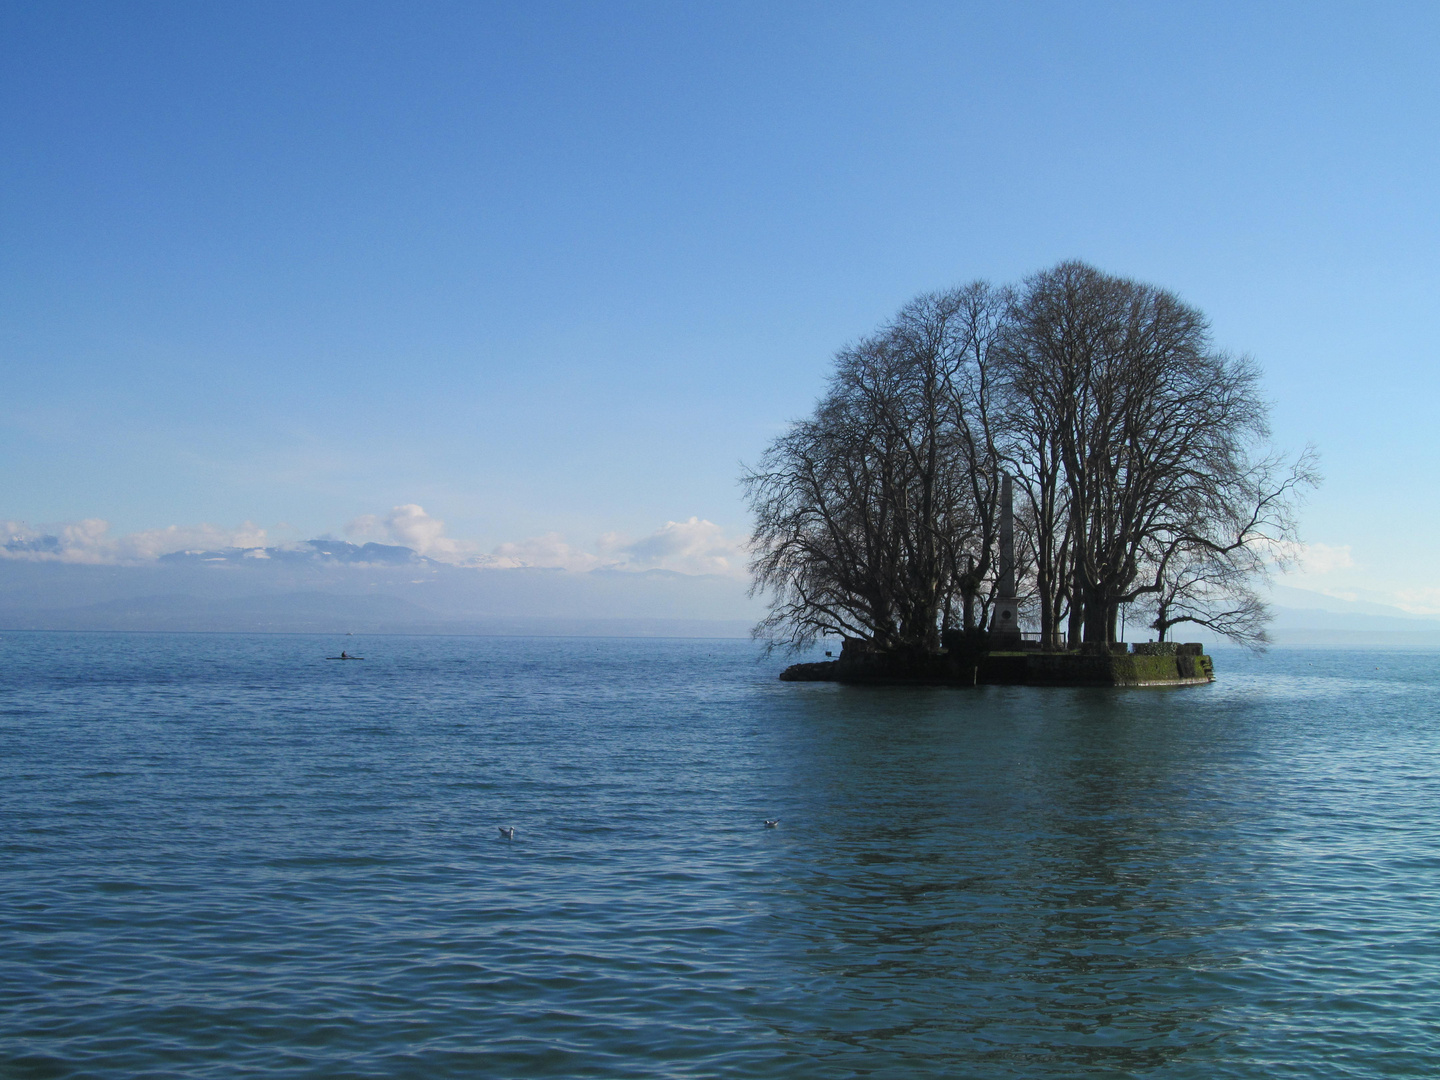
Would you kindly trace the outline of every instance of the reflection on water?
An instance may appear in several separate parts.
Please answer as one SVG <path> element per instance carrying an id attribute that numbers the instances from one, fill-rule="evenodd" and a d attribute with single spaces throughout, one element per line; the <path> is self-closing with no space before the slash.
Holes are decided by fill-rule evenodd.
<path id="1" fill-rule="evenodd" d="M 1410 653 L 1222 653 L 1219 684 L 1187 690 L 917 689 L 781 684 L 743 643 L 369 638 L 366 665 L 323 665 L 324 639 L 147 635 L 1 635 L 0 640 L 0 935 L 0 1037 L 7 1075 L 688 1076 L 1197 1076 L 1431 1075 L 1440 1070 L 1435 899 L 1440 880 L 1435 656 Z"/>
<path id="2" fill-rule="evenodd" d="M 1217 867 L 1198 858 L 1194 824 L 1210 812 L 1190 799 L 1189 768 L 1153 712 L 1166 698 L 1151 695 L 1137 711 L 1121 692 L 983 688 L 976 691 L 839 690 L 810 696 L 805 724 L 788 748 L 805 801 L 824 800 L 827 820 L 841 823 L 821 865 L 787 868 L 803 883 L 786 917 L 806 940 L 809 965 L 820 984 L 843 989 L 845 1002 L 823 1008 L 820 1036 L 880 1051 L 899 1031 L 925 1059 L 994 1067 L 1151 1068 L 1183 1054 L 1192 1057 L 1215 1038 L 1216 999 L 1171 992 L 1175 979 L 1235 961 L 1213 937 Z M 1204 828 L 1226 831 L 1234 822 L 1209 818 Z M 1232 873 L 1227 890 L 1247 887 Z"/>

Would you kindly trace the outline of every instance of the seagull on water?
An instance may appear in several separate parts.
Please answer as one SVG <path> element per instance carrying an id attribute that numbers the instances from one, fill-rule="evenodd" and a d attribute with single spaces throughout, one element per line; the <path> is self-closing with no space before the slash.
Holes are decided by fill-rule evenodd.
<path id="1" fill-rule="evenodd" d="M 763 823 L 766 828 L 773 828 L 777 827 L 779 823 L 779 819 L 764 819 Z"/>
<path id="2" fill-rule="evenodd" d="M 513 840 L 515 830 L 514 827 L 498 827 L 498 830 L 501 837 L 508 840 Z"/>

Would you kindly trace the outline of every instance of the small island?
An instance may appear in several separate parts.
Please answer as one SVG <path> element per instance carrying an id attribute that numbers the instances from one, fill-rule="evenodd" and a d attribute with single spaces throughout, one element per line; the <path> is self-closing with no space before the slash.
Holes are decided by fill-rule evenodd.
<path id="1" fill-rule="evenodd" d="M 909 683 L 973 686 L 979 685 L 1094 686 L 1187 686 L 1214 682 L 1213 662 L 1199 643 L 1150 642 L 1060 651 L 1044 649 L 1038 640 L 1027 641 L 1018 626 L 1019 598 L 1013 595 L 1015 579 L 1012 488 L 1008 477 L 1003 480 L 1000 514 L 999 586 L 1002 594 L 995 605 L 998 626 L 988 631 L 944 631 L 937 652 L 904 652 L 878 650 L 862 639 L 846 638 L 839 659 L 791 665 L 779 675 L 782 681 L 831 681 L 854 684 Z"/>
<path id="2" fill-rule="evenodd" d="M 823 640 L 843 640 L 839 659 L 792 665 L 780 677 L 789 681 L 1074 686 L 1188 686 L 1214 681 L 1213 663 L 1199 644 L 1174 642 L 1171 632 L 1187 624 L 1251 648 L 1267 644 L 1263 582 L 1298 546 L 1296 511 L 1301 495 L 1319 481 L 1313 448 L 1289 457 L 1269 445 L 1268 409 L 1254 361 L 1215 347 L 1205 315 L 1165 290 L 1071 261 L 1000 288 L 985 282 L 919 296 L 878 331 L 838 351 L 828 387 L 811 416 L 791 424 L 742 477 L 755 523 L 751 538 L 753 590 L 768 597 L 770 610 L 754 632 L 770 648 L 807 653 Z M 1125 626 L 1153 631 L 1151 641 L 1124 644 Z"/>

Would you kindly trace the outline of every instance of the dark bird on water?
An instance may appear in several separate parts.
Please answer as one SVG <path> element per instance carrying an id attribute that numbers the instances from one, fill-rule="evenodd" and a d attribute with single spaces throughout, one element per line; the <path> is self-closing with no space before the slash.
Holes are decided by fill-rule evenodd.
<path id="1" fill-rule="evenodd" d="M 779 823 L 778 819 L 764 819 L 764 827 L 771 828 L 777 827 Z"/>
<path id="2" fill-rule="evenodd" d="M 498 827 L 498 831 L 502 838 L 509 840 L 513 840 L 515 829 L 512 827 Z"/>

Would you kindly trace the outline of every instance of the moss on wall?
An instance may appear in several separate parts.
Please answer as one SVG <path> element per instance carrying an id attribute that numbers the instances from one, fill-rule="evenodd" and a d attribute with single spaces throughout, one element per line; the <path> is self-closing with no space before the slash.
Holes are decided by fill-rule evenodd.
<path id="1" fill-rule="evenodd" d="M 1176 680 L 1180 677 L 1176 657 L 1172 655 L 1133 655 L 1122 657 L 1115 657 L 1116 684 L 1130 684 Z"/>
<path id="2" fill-rule="evenodd" d="M 1143 655 L 1118 655 L 1111 658 L 1114 685 L 1130 685 L 1171 682 L 1187 679 L 1213 679 L 1213 663 L 1208 655 Z"/>

